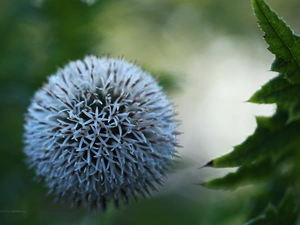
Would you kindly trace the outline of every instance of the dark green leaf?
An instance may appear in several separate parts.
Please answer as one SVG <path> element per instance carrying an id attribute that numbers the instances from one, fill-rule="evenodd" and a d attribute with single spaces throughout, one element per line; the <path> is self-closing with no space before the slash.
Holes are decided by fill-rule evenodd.
<path id="1" fill-rule="evenodd" d="M 290 27 L 286 25 L 284 21 L 278 17 L 278 16 L 267 4 L 264 0 L 252 0 L 252 4 L 256 15 L 259 21 L 260 28 L 265 32 L 265 39 L 269 46 L 269 51 L 275 54 L 276 58 L 271 68 L 274 71 L 280 72 L 282 74 L 292 83 L 300 83 L 300 47 L 299 36 L 296 36 L 290 28 Z"/>
<path id="2" fill-rule="evenodd" d="M 289 118 L 288 123 L 293 122 L 291 121 L 296 121 L 300 119 L 300 103 L 293 105 L 289 107 Z"/>
<path id="3" fill-rule="evenodd" d="M 272 160 L 267 158 L 262 161 L 244 165 L 238 168 L 237 171 L 230 173 L 223 177 L 208 181 L 202 184 L 201 185 L 208 188 L 214 189 L 233 190 L 241 186 L 252 184 L 256 182 L 261 181 L 268 178 L 273 171 L 274 167 L 274 163 L 272 163 Z"/>
<path id="4" fill-rule="evenodd" d="M 263 85 L 261 89 L 256 92 L 249 100 L 249 102 L 257 103 L 261 104 L 262 103 L 266 104 L 271 103 L 275 103 L 286 108 L 290 107 L 292 105 L 299 103 L 300 99 L 300 85 L 293 85 L 289 83 L 286 79 L 281 76 L 277 76 L 264 85 Z"/>
<path id="5" fill-rule="evenodd" d="M 274 116 L 270 118 L 266 117 L 257 117 L 257 127 L 253 135 L 249 136 L 242 144 L 235 146 L 233 151 L 227 154 L 220 157 L 216 158 L 210 162 L 210 166 L 218 168 L 225 167 L 237 167 L 243 165 L 248 164 L 266 157 L 270 157 L 274 159 L 279 157 L 287 151 L 289 151 L 293 147 L 299 145 L 300 147 L 300 124 L 298 123 L 286 124 L 287 120 L 287 116 L 285 113 L 277 112 Z"/>
<path id="6" fill-rule="evenodd" d="M 280 74 L 271 80 L 266 84 L 249 99 L 249 102 L 267 104 L 274 103 L 277 107 L 276 113 L 271 117 L 256 117 L 257 127 L 254 133 L 250 136 L 241 144 L 234 147 L 233 151 L 227 154 L 209 161 L 204 167 L 213 167 L 217 168 L 226 167 L 240 167 L 234 172 L 230 173 L 224 177 L 205 182 L 202 185 L 206 187 L 216 189 L 233 190 L 241 186 L 261 181 L 265 181 L 259 190 L 259 197 L 252 204 L 252 212 L 249 218 L 253 218 L 246 225 L 271 225 L 296 224 L 298 219 L 299 209 L 297 202 L 299 193 L 294 194 L 291 190 L 299 190 L 299 178 L 300 122 L 300 37 L 295 35 L 291 29 L 277 15 L 267 4 L 264 0 L 252 0 L 253 7 L 261 28 L 265 33 L 265 39 L 269 46 L 269 50 L 276 56 L 271 68 Z"/>
<path id="7" fill-rule="evenodd" d="M 256 218 L 253 219 L 245 224 L 246 225 L 280 225 L 282 224 L 278 224 L 277 221 L 278 212 L 276 208 L 271 204 L 269 204 L 266 209 L 264 213 Z"/>
<path id="8" fill-rule="evenodd" d="M 288 189 L 285 195 L 279 205 L 278 208 L 281 224 L 292 224 L 296 223 L 298 216 L 298 211 L 299 207 L 296 202 L 296 198 L 297 198 L 292 190 L 293 189 Z"/>
<path id="9" fill-rule="evenodd" d="M 275 207 L 271 204 L 269 204 L 264 213 L 256 218 L 246 223 L 245 225 L 275 225 L 292 224 L 296 224 L 298 218 L 298 214 L 297 211 L 298 207 L 295 201 L 295 196 L 292 190 L 288 189 L 285 194 L 278 206 L 279 207 Z"/>

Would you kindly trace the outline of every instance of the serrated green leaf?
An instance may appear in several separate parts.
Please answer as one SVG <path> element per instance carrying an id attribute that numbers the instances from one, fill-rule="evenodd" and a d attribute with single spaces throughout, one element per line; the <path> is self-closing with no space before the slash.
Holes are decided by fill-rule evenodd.
<path id="1" fill-rule="evenodd" d="M 286 151 L 287 151 L 298 143 L 300 147 L 300 123 L 285 124 L 288 118 L 286 114 L 281 112 L 277 112 L 273 117 L 257 117 L 257 127 L 254 133 L 250 136 L 241 144 L 234 147 L 233 151 L 227 154 L 220 157 L 214 159 L 206 165 L 218 168 L 227 167 L 237 167 L 243 165 L 252 163 L 265 157 L 278 157 Z"/>
<path id="2" fill-rule="evenodd" d="M 294 34 L 290 27 L 286 25 L 284 21 L 278 17 L 278 16 L 268 5 L 264 0 L 252 0 L 252 3 L 255 14 L 258 19 L 260 27 L 265 33 L 265 40 L 269 45 L 269 51 L 275 54 L 276 58 L 270 70 L 279 72 L 286 77 L 292 83 L 300 83 L 300 37 Z"/>
<path id="3" fill-rule="evenodd" d="M 268 130 L 258 127 L 253 135 L 246 139 L 242 144 L 235 147 L 233 151 L 227 154 L 213 160 L 213 166 L 217 168 L 228 167 L 236 167 L 250 163 L 254 162 L 255 160 L 259 160 L 266 157 L 270 157 L 274 159 L 279 157 L 292 148 L 296 146 L 300 146 L 300 130 L 299 124 L 295 124 L 293 123 L 276 132 L 272 132 Z"/>
<path id="4" fill-rule="evenodd" d="M 256 92 L 252 96 L 249 100 L 249 102 L 263 104 L 270 104 L 275 103 L 285 108 L 288 108 L 300 102 L 300 85 L 293 85 L 289 83 L 286 79 L 281 76 L 277 76 L 261 87 L 261 89 Z"/>
<path id="5" fill-rule="evenodd" d="M 256 162 L 249 164 L 244 165 L 238 168 L 237 171 L 230 173 L 225 176 L 221 178 L 214 179 L 206 182 L 202 184 L 201 185 L 208 188 L 215 189 L 230 190 L 234 190 L 239 187 L 247 185 L 252 184 L 270 177 L 270 174 L 272 174 L 274 167 L 274 166 L 271 159 L 265 158 L 267 159 L 261 160 L 263 161 Z"/>
<path id="6" fill-rule="evenodd" d="M 278 76 L 271 80 L 266 84 L 250 98 L 249 102 L 264 104 L 275 103 L 277 107 L 276 113 L 271 117 L 256 117 L 257 127 L 255 132 L 239 145 L 235 146 L 232 152 L 214 159 L 207 163 L 204 167 L 213 167 L 217 168 L 226 167 L 239 167 L 236 171 L 220 178 L 205 182 L 202 185 L 209 188 L 217 189 L 232 190 L 240 186 L 254 183 L 262 180 L 266 183 L 262 187 L 262 197 L 254 205 L 256 209 L 249 218 L 257 217 L 247 223 L 247 225 L 257 225 L 296 224 L 299 212 L 299 208 L 295 204 L 295 195 L 286 191 L 288 187 L 295 187 L 297 182 L 299 168 L 296 166 L 298 165 L 300 142 L 300 37 L 295 35 L 291 29 L 277 15 L 267 4 L 264 0 L 252 0 L 253 7 L 261 28 L 265 33 L 265 40 L 269 45 L 268 49 L 276 56 L 271 68 L 274 71 L 279 72 Z M 268 206 L 262 214 L 261 212 L 267 204 Z M 283 182 L 276 183 L 279 180 Z M 286 192 L 285 197 L 282 197 Z"/>

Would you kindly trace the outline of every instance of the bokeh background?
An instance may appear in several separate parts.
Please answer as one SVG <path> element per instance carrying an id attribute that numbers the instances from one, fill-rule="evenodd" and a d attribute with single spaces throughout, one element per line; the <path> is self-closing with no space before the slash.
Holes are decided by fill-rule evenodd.
<path id="1" fill-rule="evenodd" d="M 269 70 L 273 57 L 268 51 L 258 27 L 249 1 L 225 0 L 123 0 L 105 1 L 55 0 L 0 0 L 0 179 L 0 224 L 54 224 L 58 225 L 135 224 L 170 224 L 174 225 L 241 224 L 251 208 L 251 200 L 256 194 L 257 187 L 249 186 L 230 192 L 208 190 L 196 184 L 209 179 L 224 175 L 231 170 L 197 169 L 209 160 L 232 150 L 232 146 L 242 142 L 255 128 L 254 115 L 271 115 L 274 111 L 274 106 L 256 106 L 245 102 L 261 85 L 274 76 Z M 34 92 L 46 81 L 46 77 L 71 60 L 82 59 L 86 54 L 121 56 L 130 61 L 135 61 L 155 76 L 160 76 L 161 83 L 175 103 L 181 125 L 179 129 L 184 133 L 178 138 L 184 147 L 178 150 L 181 158 L 177 160 L 175 169 L 170 173 L 165 185 L 149 199 L 142 199 L 139 203 L 133 202 L 116 210 L 111 206 L 106 214 L 91 213 L 87 210 L 70 209 L 68 205 L 53 202 L 53 197 L 45 196 L 46 190 L 42 183 L 35 183 L 33 179 L 34 173 L 25 166 L 24 159 L 22 137 L 24 120 L 23 116 Z M 300 22 L 299 15 L 300 2 L 296 0 L 268 0 L 269 4 L 299 33 Z"/>

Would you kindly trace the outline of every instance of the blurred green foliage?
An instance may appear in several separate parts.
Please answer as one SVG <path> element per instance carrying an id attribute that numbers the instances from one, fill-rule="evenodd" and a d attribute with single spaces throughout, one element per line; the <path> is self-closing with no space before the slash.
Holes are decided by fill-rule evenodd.
<path id="1" fill-rule="evenodd" d="M 110 54 L 117 56 L 124 54 L 127 60 L 136 60 L 145 68 L 150 68 L 154 75 L 160 77 L 161 84 L 168 90 L 184 89 L 173 76 L 173 72 L 165 69 L 166 59 L 172 57 L 184 62 L 186 54 L 197 52 L 210 41 L 221 34 L 245 41 L 253 39 L 259 33 L 253 24 L 254 20 L 248 1 L 190 0 L 185 1 L 179 0 L 133 0 L 117 1 L 97 0 L 95 4 L 89 5 L 79 0 L 0 0 L 0 7 L 0 125 L 0 178 L 0 224 L 56 224 L 60 225 L 75 224 L 171 224 L 175 225 L 186 224 L 241 224 L 250 209 L 254 209 L 250 219 L 263 212 L 266 206 L 258 203 L 252 206 L 253 202 L 246 199 L 244 192 L 236 192 L 235 196 L 203 189 L 195 191 L 191 180 L 185 180 L 186 184 L 181 190 L 176 189 L 157 194 L 151 198 L 122 208 L 118 211 L 111 207 L 107 214 L 90 214 L 87 210 L 70 209 L 68 205 L 53 202 L 52 197 L 45 196 L 46 190 L 41 183 L 35 183 L 33 171 L 29 170 L 23 161 L 22 142 L 24 115 L 33 93 L 45 82 L 47 77 L 70 60 L 80 59 L 89 54 L 101 55 Z M 297 14 L 300 6 L 299 1 L 290 1 L 290 5 L 278 0 L 276 4 L 290 18 L 293 26 L 300 25 L 298 20 L 291 19 Z M 274 196 L 261 195 L 251 189 L 247 189 L 247 196 L 264 200 Z M 270 190 L 283 184 L 281 180 L 267 184 Z M 282 198 L 273 200 L 273 205 L 278 206 Z M 11 210 L 21 210 L 21 212 L 8 212 Z M 178 80 L 184 80 L 184 73 Z"/>

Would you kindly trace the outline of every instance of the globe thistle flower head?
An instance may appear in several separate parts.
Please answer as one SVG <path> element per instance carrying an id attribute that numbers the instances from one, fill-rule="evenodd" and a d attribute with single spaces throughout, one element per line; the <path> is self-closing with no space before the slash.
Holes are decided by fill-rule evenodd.
<path id="1" fill-rule="evenodd" d="M 81 61 L 71 62 L 49 78 L 47 83 L 35 93 L 26 115 L 25 131 L 24 138 L 25 146 L 24 151 L 29 165 L 34 168 L 38 178 L 44 180 L 51 194 L 64 201 L 70 201 L 74 204 L 88 206 L 94 209 L 106 210 L 106 203 L 113 201 L 117 207 L 121 198 L 127 204 L 129 195 L 136 198 L 137 194 L 144 196 L 150 195 L 152 190 L 156 190 L 155 183 L 162 184 L 165 173 L 172 161 L 178 145 L 177 138 L 177 123 L 174 119 L 174 107 L 152 76 L 133 64 L 120 59 L 100 58 L 90 56 Z"/>

